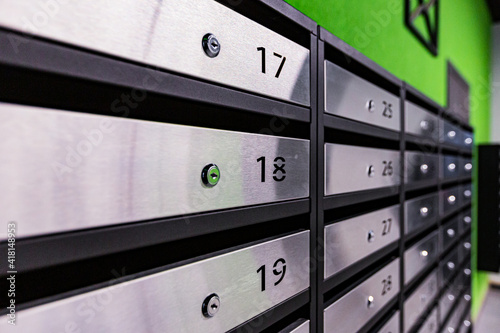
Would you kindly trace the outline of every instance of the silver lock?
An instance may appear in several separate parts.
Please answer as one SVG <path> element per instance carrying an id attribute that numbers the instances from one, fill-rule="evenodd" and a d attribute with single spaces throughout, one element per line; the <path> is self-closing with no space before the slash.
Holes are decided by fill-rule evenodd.
<path id="1" fill-rule="evenodd" d="M 469 242 L 465 242 L 463 245 L 463 246 L 466 250 L 470 250 L 471 248 L 471 243 Z"/>
<path id="2" fill-rule="evenodd" d="M 202 304 L 202 312 L 205 317 L 210 318 L 212 317 L 219 311 L 220 307 L 220 299 L 218 295 L 214 293 L 206 297 Z"/>
<path id="3" fill-rule="evenodd" d="M 373 177 L 375 174 L 375 169 L 373 165 L 370 165 L 367 169 L 367 173 L 369 177 Z"/>
<path id="4" fill-rule="evenodd" d="M 471 299 L 471 296 L 469 294 L 465 294 L 464 297 L 464 298 L 468 303 Z"/>
<path id="5" fill-rule="evenodd" d="M 465 142 L 466 145 L 471 145 L 473 141 L 472 138 L 468 137 L 469 138 L 466 138 L 464 142 Z"/>
<path id="6" fill-rule="evenodd" d="M 448 298 L 450 302 L 451 300 L 451 302 L 455 300 L 455 296 L 451 294 L 448 294 L 447 298 Z"/>
<path id="7" fill-rule="evenodd" d="M 466 163 L 464 167 L 465 171 L 470 172 L 472 169 L 472 164 L 470 163 Z"/>
<path id="8" fill-rule="evenodd" d="M 447 264 L 447 266 L 449 270 L 453 270 L 455 268 L 455 264 L 453 262 L 449 261 Z"/>
<path id="9" fill-rule="evenodd" d="M 447 134 L 448 138 L 453 139 L 456 137 L 456 132 L 454 131 L 449 131 Z"/>
<path id="10" fill-rule="evenodd" d="M 208 33 L 203 36 L 202 41 L 202 47 L 204 51 L 208 57 L 213 58 L 217 56 L 220 52 L 221 46 L 217 38 L 213 34 L 209 33 Z"/>
<path id="11" fill-rule="evenodd" d="M 456 202 L 456 197 L 454 195 L 450 195 L 447 199 L 448 203 L 451 205 L 455 204 Z"/>
<path id="12" fill-rule="evenodd" d="M 471 274 L 471 270 L 467 268 L 465 270 L 464 268 L 464 273 L 466 276 L 470 276 Z"/>
<path id="13" fill-rule="evenodd" d="M 203 169 L 202 168 L 201 178 L 204 185 L 208 187 L 212 187 L 217 185 L 220 179 L 221 175 L 221 174 L 220 170 L 216 164 L 211 163 L 206 165 L 205 165 Z"/>
<path id="14" fill-rule="evenodd" d="M 427 120 L 423 120 L 420 122 L 420 126 L 422 130 L 426 131 L 430 130 L 431 124 L 430 126 L 430 122 Z"/>
<path id="15" fill-rule="evenodd" d="M 472 194 L 471 190 L 466 190 L 464 191 L 464 195 L 466 198 L 470 198 Z"/>
<path id="16" fill-rule="evenodd" d="M 466 327 L 470 327 L 471 326 L 471 322 L 470 321 L 466 319 L 466 320 L 463 321 L 464 326 Z"/>
<path id="17" fill-rule="evenodd" d="M 449 168 L 447 169 L 451 172 L 454 172 L 456 168 L 456 165 L 454 163 L 450 163 L 447 168 Z"/>
<path id="18" fill-rule="evenodd" d="M 447 230 L 447 233 L 449 237 L 454 237 L 455 235 L 455 230 L 454 230 L 450 228 L 450 229 Z"/>
<path id="19" fill-rule="evenodd" d="M 375 235 L 374 231 L 373 230 L 369 230 L 367 238 L 368 242 L 370 242 L 370 243 L 374 241 Z"/>
<path id="20" fill-rule="evenodd" d="M 366 105 L 367 110 L 372 113 L 373 112 L 374 112 L 376 108 L 375 109 L 375 104 L 374 100 L 369 100 Z"/>
<path id="21" fill-rule="evenodd" d="M 420 166 L 420 170 L 422 174 L 427 174 L 429 169 L 429 168 L 427 164 L 423 164 Z"/>
<path id="22" fill-rule="evenodd" d="M 429 209 L 426 207 L 421 207 L 420 210 L 420 215 L 423 217 L 427 217 L 429 213 Z"/>
<path id="23" fill-rule="evenodd" d="M 463 219 L 463 220 L 466 224 L 470 224 L 472 220 L 470 216 L 465 216 Z"/>

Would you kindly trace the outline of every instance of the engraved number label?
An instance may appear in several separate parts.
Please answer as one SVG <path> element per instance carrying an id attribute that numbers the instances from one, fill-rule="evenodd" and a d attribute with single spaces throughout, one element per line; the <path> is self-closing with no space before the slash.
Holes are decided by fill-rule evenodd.
<path id="1" fill-rule="evenodd" d="M 283 56 L 273 51 L 273 55 L 278 58 L 282 59 L 280 64 L 275 74 L 275 78 L 280 78 L 279 77 L 286 61 L 286 57 Z M 257 50 L 259 52 L 263 52 L 261 53 L 262 63 L 262 73 L 266 74 L 266 49 L 263 47 L 258 47 Z"/>
<path id="2" fill-rule="evenodd" d="M 286 272 L 286 263 L 285 259 L 281 258 L 279 258 L 274 262 L 273 267 L 273 274 L 280 277 L 274 282 L 274 286 L 275 286 L 281 283 L 285 276 Z M 261 273 L 261 291 L 265 291 L 266 287 L 266 267 L 267 266 L 263 265 L 262 266 L 258 268 L 257 273 Z"/>
<path id="3" fill-rule="evenodd" d="M 388 219 L 382 221 L 383 227 L 382 236 L 384 236 L 390 233 L 392 224 L 392 218 L 388 218 Z"/>
<path id="4" fill-rule="evenodd" d="M 283 181 L 286 177 L 285 162 L 286 162 L 285 158 L 281 157 L 276 157 L 274 160 L 273 180 L 279 182 Z M 261 156 L 255 161 L 260 162 L 261 162 L 261 182 L 265 182 L 266 181 L 265 170 L 266 158 L 265 156 Z"/>
<path id="5" fill-rule="evenodd" d="M 394 172 L 393 166 L 392 165 L 392 161 L 383 161 L 384 168 L 382 174 L 382 176 L 392 176 Z"/>
<path id="6" fill-rule="evenodd" d="M 382 296 L 388 293 L 392 288 L 392 275 L 389 275 L 387 278 L 382 280 L 383 289 L 382 290 L 381 294 Z"/>

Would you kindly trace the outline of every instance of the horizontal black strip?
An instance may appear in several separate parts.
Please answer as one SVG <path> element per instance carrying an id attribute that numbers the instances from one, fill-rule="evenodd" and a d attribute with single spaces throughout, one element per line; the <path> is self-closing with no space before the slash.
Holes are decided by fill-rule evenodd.
<path id="1" fill-rule="evenodd" d="M 353 132 L 358 134 L 363 133 L 364 135 L 371 136 L 388 140 L 400 140 L 401 133 L 394 131 L 371 125 L 348 119 L 324 113 L 324 126 L 331 129 L 338 129 L 344 131 Z"/>
<path id="2" fill-rule="evenodd" d="M 383 188 L 372 190 L 361 191 L 335 195 L 322 198 L 324 202 L 323 205 L 325 210 L 337 208 L 344 206 L 382 198 L 392 196 L 399 194 L 400 185 L 395 186 Z"/>

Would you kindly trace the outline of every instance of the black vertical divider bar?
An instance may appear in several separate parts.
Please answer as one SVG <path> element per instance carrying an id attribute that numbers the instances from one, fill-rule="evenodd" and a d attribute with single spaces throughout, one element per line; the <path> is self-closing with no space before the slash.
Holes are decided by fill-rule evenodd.
<path id="1" fill-rule="evenodd" d="M 400 194 L 399 198 L 400 206 L 400 236 L 399 247 L 400 269 L 400 281 L 399 306 L 400 333 L 404 333 L 404 296 L 405 292 L 404 279 L 404 261 L 405 239 L 405 194 L 404 174 L 405 172 L 405 151 L 406 147 L 405 130 L 405 110 L 406 88 L 404 81 L 400 89 L 400 158 L 401 162 L 400 169 Z"/>
<path id="2" fill-rule="evenodd" d="M 439 114 L 438 121 L 438 140 L 437 144 L 438 152 L 438 187 L 437 191 L 440 193 L 442 189 L 442 180 L 440 175 L 443 167 L 442 162 L 443 164 L 443 159 L 441 158 L 442 150 L 441 135 L 445 133 L 441 133 L 441 128 L 440 124 L 443 118 L 442 117 L 444 113 L 444 109 L 439 107 L 438 114 Z M 441 237 L 439 234 L 439 229 L 441 225 L 441 196 L 439 195 L 438 206 L 438 217 L 437 221 L 438 239 L 438 245 L 440 242 L 439 237 Z M 438 298 L 442 290 L 439 288 L 444 288 L 441 279 L 441 274 L 437 274 L 438 288 Z M 441 319 L 441 310 L 438 305 L 438 318 Z M 437 326 L 441 328 L 442 324 L 440 319 Z M 439 254 L 438 259 L 440 258 L 441 254 Z M 439 267 L 439 260 L 438 262 L 438 269 Z"/>
<path id="3" fill-rule="evenodd" d="M 315 330 L 311 329 L 311 332 L 323 333 L 324 329 L 323 310 L 324 312 L 324 300 L 323 296 L 324 290 L 323 286 L 324 276 L 324 251 L 325 247 L 324 240 L 324 209 L 323 207 L 324 187 L 324 111 L 325 107 L 324 102 L 324 64 L 325 46 L 323 41 L 318 38 L 317 51 L 317 106 L 317 130 L 316 134 L 317 142 L 317 187 L 316 191 L 317 199 L 317 216 L 315 225 L 317 229 L 317 235 L 315 248 L 316 250 L 316 282 L 317 287 L 315 304 L 316 310 L 315 316 L 316 322 Z M 320 28 L 318 26 L 318 36 Z"/>
<path id="4" fill-rule="evenodd" d="M 320 202 L 318 195 L 318 134 L 318 101 L 317 97 L 318 75 L 318 39 L 316 35 L 311 34 L 310 51 L 310 57 L 311 73 L 310 77 L 311 93 L 311 108 L 310 131 L 310 223 L 310 332 L 317 332 L 317 320 L 316 315 L 318 312 L 317 303 L 318 305 L 318 268 L 318 249 L 317 245 L 318 233 L 317 220 L 318 222 L 318 202 Z"/>

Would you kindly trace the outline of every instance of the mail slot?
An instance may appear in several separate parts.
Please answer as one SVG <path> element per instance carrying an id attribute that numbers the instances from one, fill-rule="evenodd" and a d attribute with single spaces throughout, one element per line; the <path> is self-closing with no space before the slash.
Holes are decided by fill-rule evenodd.
<path id="1" fill-rule="evenodd" d="M 396 131 L 400 131 L 400 106 L 399 97 L 394 95 L 359 77 L 329 61 L 325 60 L 325 112 L 331 114 L 365 123 Z"/>
<path id="2" fill-rule="evenodd" d="M 460 168 L 459 171 L 459 176 L 462 177 L 471 177 L 473 167 L 471 158 L 460 158 L 459 163 Z"/>
<path id="3" fill-rule="evenodd" d="M 444 286 L 454 274 L 458 269 L 459 263 L 458 258 L 459 254 L 457 248 L 455 248 L 440 262 L 439 266 L 441 277 L 440 282 L 441 280 L 441 286 Z"/>
<path id="4" fill-rule="evenodd" d="M 460 229 L 462 234 L 468 230 L 470 228 L 472 221 L 471 209 L 469 208 L 462 214 L 461 215 L 461 221 L 460 225 L 461 229 Z"/>
<path id="5" fill-rule="evenodd" d="M 461 188 L 460 187 L 462 197 L 461 200 L 462 205 L 470 204 L 470 203 L 472 199 L 472 185 L 469 183 L 470 184 L 462 185 Z"/>
<path id="6" fill-rule="evenodd" d="M 24 310 L 18 312 L 18 320 L 23 323 L 21 329 L 26 332 L 65 332 L 69 323 L 85 332 L 101 332 L 104 326 L 112 329 L 117 332 L 148 331 L 181 332 L 223 332 L 235 327 L 305 290 L 309 287 L 309 231 L 304 231 L 168 270 L 81 294 Z M 97 301 L 100 305 L 99 311 L 92 311 L 91 304 Z M 141 313 L 146 316 L 148 320 L 137 320 Z M 5 320 L 0 325 L 5 331 L 7 324 Z M 89 320 L 88 312 L 92 313 L 92 320 Z"/>
<path id="7" fill-rule="evenodd" d="M 0 180 L 2 184 L 0 217 L 6 221 L 13 217 L 24 223 L 17 236 L 21 237 L 172 216 L 180 216 L 191 213 L 309 197 L 309 141 L 296 139 L 118 118 L 0 103 L 0 121 L 4 126 L 5 138 L 0 145 L 0 156 L 9 156 L 0 165 Z"/>
<path id="8" fill-rule="evenodd" d="M 409 200 L 405 202 L 405 234 L 409 233 L 431 224 L 435 222 L 439 214 L 438 210 L 439 204 L 439 197 L 437 193 L 434 193 Z"/>
<path id="9" fill-rule="evenodd" d="M 405 276 L 404 279 L 406 285 L 409 282 L 421 271 L 428 266 L 434 262 L 438 255 L 438 235 L 437 231 L 435 231 L 428 235 L 423 239 L 418 242 L 410 248 L 405 251 L 404 256 L 405 256 L 404 267 Z"/>
<path id="10" fill-rule="evenodd" d="M 462 196 L 460 192 L 460 186 L 457 186 L 444 190 L 440 192 L 440 198 L 441 214 L 447 215 L 457 210 L 461 206 L 461 202 Z"/>
<path id="11" fill-rule="evenodd" d="M 429 315 L 421 327 L 417 332 L 418 333 L 436 333 L 437 330 L 439 326 L 439 322 L 437 306 L 434 309 Z"/>
<path id="12" fill-rule="evenodd" d="M 380 249 L 398 240 L 400 233 L 399 205 L 395 205 L 390 207 L 332 224 L 325 226 L 325 270 L 324 277 L 327 278 Z"/>
<path id="13" fill-rule="evenodd" d="M 410 134 L 419 136 L 423 136 L 431 141 L 437 141 L 439 134 L 438 123 L 438 119 L 436 115 L 410 102 L 405 101 L 405 131 Z"/>
<path id="14" fill-rule="evenodd" d="M 441 158 L 441 178 L 446 179 L 453 179 L 458 178 L 460 165 L 459 164 L 459 158 L 458 156 L 448 155 L 442 155 Z"/>
<path id="15" fill-rule="evenodd" d="M 363 282 L 324 310 L 324 328 L 325 332 L 356 332 L 360 329 L 390 301 L 396 297 L 399 292 L 399 259 L 395 259 L 390 263 Z"/>
<path id="16" fill-rule="evenodd" d="M 437 272 L 435 269 L 405 301 L 404 304 L 404 322 L 405 332 L 409 332 L 416 323 L 418 319 L 424 312 L 432 303 L 438 291 L 437 280 Z"/>
<path id="17" fill-rule="evenodd" d="M 441 252 L 445 251 L 448 247 L 458 240 L 459 236 L 459 232 L 458 228 L 459 228 L 460 217 L 458 216 L 440 227 L 440 232 Z"/>
<path id="18" fill-rule="evenodd" d="M 440 142 L 459 147 L 462 145 L 462 130 L 458 127 L 445 120 L 440 120 L 441 126 Z"/>
<path id="19" fill-rule="evenodd" d="M 88 49 L 210 81 L 305 105 L 310 105 L 310 54 L 309 50 L 215 1 L 209 0 L 176 0 L 152 1 L 117 0 L 101 1 L 83 0 L 76 2 L 67 2 L 57 7 L 57 15 L 53 15 L 43 24 L 37 24 L 35 30 L 18 18 L 36 19 L 41 12 L 39 4 L 36 0 L 29 0 L 22 3 L 14 0 L 8 0 L 3 2 L 3 9 L 0 13 L 0 26 Z"/>
<path id="20" fill-rule="evenodd" d="M 437 179 L 438 175 L 438 155 L 415 152 L 405 152 L 405 183 L 413 183 L 421 181 Z"/>
<path id="21" fill-rule="evenodd" d="M 376 332 L 378 333 L 396 333 L 400 331 L 400 312 L 396 311 L 391 317 L 384 325 L 381 329 Z"/>
<path id="22" fill-rule="evenodd" d="M 325 195 L 329 195 L 394 186 L 400 184 L 400 155 L 399 151 L 368 148 L 338 144 L 331 144 L 327 143 L 325 146 Z"/>

